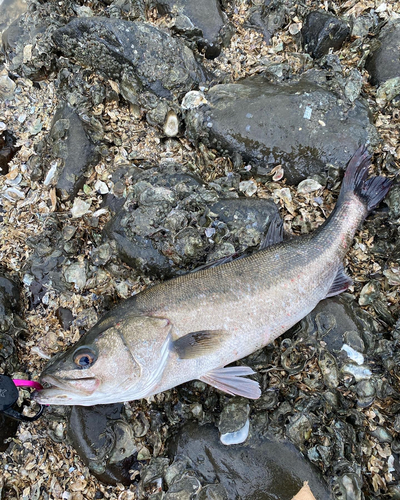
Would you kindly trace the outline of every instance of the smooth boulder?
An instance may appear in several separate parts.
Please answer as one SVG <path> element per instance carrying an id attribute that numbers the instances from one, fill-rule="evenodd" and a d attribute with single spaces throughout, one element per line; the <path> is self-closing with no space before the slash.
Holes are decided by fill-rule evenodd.
<path id="1" fill-rule="evenodd" d="M 334 93 L 314 83 L 303 79 L 299 82 L 286 84 L 275 84 L 261 78 L 243 80 L 239 83 L 215 85 L 204 96 L 206 101 L 199 101 L 200 105 L 186 110 L 187 135 L 194 142 L 202 141 L 208 146 L 216 148 L 224 154 L 240 153 L 245 161 L 250 163 L 252 167 L 263 167 L 263 171 L 269 172 L 275 166 L 282 164 L 288 184 L 296 184 L 306 178 L 324 171 L 327 164 L 344 167 L 361 144 L 376 143 L 376 130 L 372 123 L 372 116 L 367 104 L 358 98 L 352 105 L 348 105 Z"/>

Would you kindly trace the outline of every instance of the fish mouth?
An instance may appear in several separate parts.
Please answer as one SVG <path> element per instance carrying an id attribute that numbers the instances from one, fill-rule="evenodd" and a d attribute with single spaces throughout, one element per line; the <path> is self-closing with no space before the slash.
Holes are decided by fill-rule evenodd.
<path id="1" fill-rule="evenodd" d="M 35 401 L 41 404 L 71 404 L 70 401 L 77 401 L 81 398 L 84 398 L 93 394 L 100 385 L 100 381 L 94 377 L 87 377 L 78 379 L 68 378 L 61 378 L 51 375 L 41 377 L 40 382 L 43 387 L 43 389 L 39 391 L 35 391 L 32 396 Z"/>

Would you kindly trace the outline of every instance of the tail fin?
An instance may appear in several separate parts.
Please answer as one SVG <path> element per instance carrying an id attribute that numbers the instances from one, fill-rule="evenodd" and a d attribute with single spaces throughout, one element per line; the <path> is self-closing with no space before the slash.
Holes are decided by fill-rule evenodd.
<path id="1" fill-rule="evenodd" d="M 365 204 L 369 212 L 382 201 L 381 200 L 385 197 L 391 186 L 392 182 L 386 178 L 381 176 L 377 176 L 367 180 L 368 172 L 371 161 L 371 158 L 365 146 L 361 146 L 355 153 L 349 162 L 344 177 L 338 201 L 342 201 L 347 193 L 355 193 Z"/>

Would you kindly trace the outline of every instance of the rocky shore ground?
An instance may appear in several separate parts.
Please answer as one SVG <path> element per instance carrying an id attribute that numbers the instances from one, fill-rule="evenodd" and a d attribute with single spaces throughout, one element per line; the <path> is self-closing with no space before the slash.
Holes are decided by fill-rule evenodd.
<path id="1" fill-rule="evenodd" d="M 328 2 L 195 0 L 85 0 L 57 2 L 4 0 L 0 6 L 1 53 L 0 65 L 0 374 L 37 380 L 48 357 L 72 345 L 113 306 L 150 285 L 222 259 L 257 252 L 272 218 L 281 215 L 287 237 L 308 233 L 323 223 L 335 205 L 345 165 L 359 146 L 366 143 L 374 161 L 371 171 L 394 179 L 390 194 L 362 225 L 347 256 L 346 267 L 355 284 L 345 294 L 327 299 L 290 331 L 243 362 L 254 369 L 263 394 L 256 402 L 227 396 L 197 380 L 142 401 L 92 407 L 49 407 L 38 422 L 19 424 L 0 415 L 0 499 L 166 499 L 292 499 L 307 480 L 316 499 L 400 498 L 399 294 L 400 276 L 400 140 L 400 9 L 397 1 Z M 24 389 L 19 402 L 28 415 L 37 411 Z"/>

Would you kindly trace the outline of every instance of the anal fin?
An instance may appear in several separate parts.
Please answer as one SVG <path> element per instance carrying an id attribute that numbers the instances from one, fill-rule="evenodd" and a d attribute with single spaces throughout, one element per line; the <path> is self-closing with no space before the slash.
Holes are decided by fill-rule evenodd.
<path id="1" fill-rule="evenodd" d="M 250 375 L 255 373 L 252 369 L 246 366 L 235 366 L 216 369 L 209 372 L 198 379 L 218 389 L 231 395 L 236 395 L 245 397 L 251 399 L 258 399 L 261 395 L 261 390 L 258 382 L 250 379 L 242 378 L 245 376 Z"/>
<path id="2" fill-rule="evenodd" d="M 345 273 L 343 265 L 340 265 L 339 270 L 338 268 L 337 274 L 327 295 L 326 294 L 326 298 L 334 296 L 339 294 L 348 289 L 353 283 L 352 279 Z"/>

